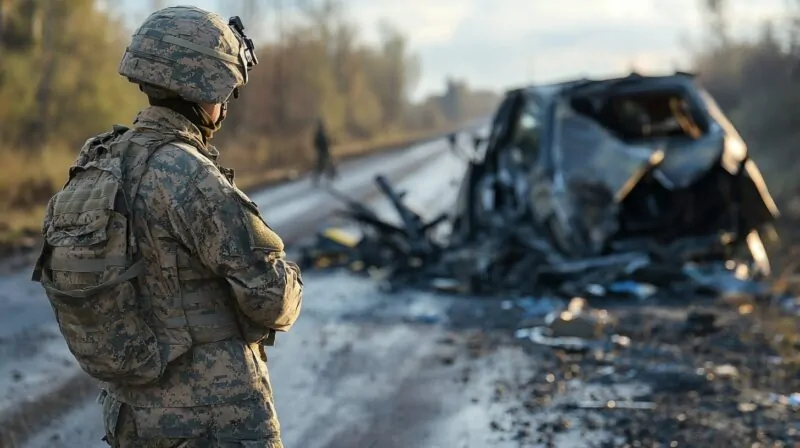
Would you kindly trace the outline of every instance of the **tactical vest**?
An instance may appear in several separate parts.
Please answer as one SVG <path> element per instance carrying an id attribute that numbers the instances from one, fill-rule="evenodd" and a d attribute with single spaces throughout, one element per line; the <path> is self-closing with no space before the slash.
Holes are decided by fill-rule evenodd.
<path id="1" fill-rule="evenodd" d="M 85 143 L 64 187 L 49 201 L 43 229 L 44 244 L 32 278 L 43 284 L 65 342 L 83 370 L 96 379 L 126 388 L 152 384 L 163 376 L 168 363 L 190 350 L 193 346 L 237 338 L 249 339 L 262 338 L 266 335 L 243 335 L 238 316 L 224 281 L 196 264 L 190 257 L 177 255 L 163 266 L 142 259 L 140 244 L 147 237 L 135 224 L 134 203 L 149 159 L 156 150 L 169 143 L 180 144 L 174 136 L 116 126 L 113 130 L 90 139 Z M 143 278 L 146 270 L 172 270 L 180 282 L 201 282 L 203 287 L 185 291 L 180 289 L 179 297 L 155 297 Z"/>

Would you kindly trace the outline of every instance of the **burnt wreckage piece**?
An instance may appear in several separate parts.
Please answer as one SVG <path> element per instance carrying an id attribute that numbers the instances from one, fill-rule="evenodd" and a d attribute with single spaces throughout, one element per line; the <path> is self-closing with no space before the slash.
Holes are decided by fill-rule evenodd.
<path id="1" fill-rule="evenodd" d="M 304 250 L 306 264 L 317 264 L 334 253 L 347 254 L 339 262 L 361 270 L 383 272 L 397 284 L 424 285 L 464 292 L 537 294 L 546 291 L 574 295 L 643 294 L 641 285 L 697 290 L 754 289 L 747 282 L 771 273 L 762 237 L 773 233 L 772 224 L 780 214 L 743 140 L 710 96 L 688 73 L 664 76 L 632 75 L 613 79 L 571 81 L 510 90 L 495 112 L 485 145 L 476 137 L 476 156 L 470 157 L 452 215 L 426 223 L 408 208 L 383 177 L 377 180 L 380 189 L 392 202 L 401 218 L 399 226 L 387 223 L 362 205 L 350 201 L 346 214 L 365 229 L 362 238 L 346 244 L 329 230 L 320 234 L 320 246 Z M 444 221 L 450 221 L 451 232 L 446 243 L 434 242 L 431 231 Z M 321 248 L 326 244 L 339 247 L 326 255 Z"/>
<path id="2" fill-rule="evenodd" d="M 374 211 L 364 204 L 353 200 L 332 188 L 327 189 L 329 193 L 346 204 L 347 208 L 336 213 L 359 225 L 362 236 L 357 237 L 339 228 L 328 228 L 319 233 L 315 244 L 301 249 L 301 266 L 305 268 L 320 267 L 339 267 L 346 266 L 355 271 L 361 271 L 380 275 L 388 279 L 391 286 L 402 286 L 416 284 L 431 272 L 431 267 L 438 263 L 445 247 L 433 238 L 434 231 L 449 218 L 445 212 L 431 222 L 425 222 L 422 217 L 403 202 L 404 192 L 397 192 L 385 177 L 377 176 L 375 180 L 379 190 L 391 201 L 400 219 L 399 225 L 381 219 Z"/>

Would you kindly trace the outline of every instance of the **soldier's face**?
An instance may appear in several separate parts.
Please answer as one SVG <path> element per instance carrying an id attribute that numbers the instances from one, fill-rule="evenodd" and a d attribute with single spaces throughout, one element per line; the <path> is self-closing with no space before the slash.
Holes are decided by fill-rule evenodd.
<path id="1" fill-rule="evenodd" d="M 217 103 L 217 104 L 204 103 L 200 105 L 209 115 L 212 121 L 212 122 L 216 123 L 220 119 L 222 108 L 222 104 Z"/>

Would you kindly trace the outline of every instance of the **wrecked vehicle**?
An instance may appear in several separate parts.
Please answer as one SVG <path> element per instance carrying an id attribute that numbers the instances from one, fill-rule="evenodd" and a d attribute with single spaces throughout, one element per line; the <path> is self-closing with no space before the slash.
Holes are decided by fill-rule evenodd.
<path id="1" fill-rule="evenodd" d="M 615 287 L 637 296 L 638 284 L 613 285 L 623 277 L 635 277 L 638 283 L 679 283 L 687 280 L 710 289 L 718 288 L 720 271 L 742 281 L 769 275 L 770 266 L 763 241 L 779 213 L 754 162 L 749 158 L 746 144 L 709 94 L 699 87 L 691 74 L 679 73 L 666 76 L 643 76 L 636 74 L 614 79 L 580 80 L 509 90 L 494 115 L 488 139 L 470 158 L 452 218 L 452 231 L 445 251 L 441 250 L 418 271 L 442 285 L 446 276 L 458 291 L 497 292 L 498 285 L 529 293 L 548 285 L 569 294 L 588 293 L 603 295 Z"/>
<path id="2" fill-rule="evenodd" d="M 459 194 L 451 244 L 457 245 L 494 239 L 511 229 L 529 234 L 515 236 L 521 242 L 550 255 L 552 265 L 569 260 L 582 260 L 575 269 L 595 258 L 599 264 L 613 261 L 602 255 L 658 251 L 662 257 L 678 257 L 683 261 L 726 261 L 734 258 L 751 263 L 755 274 L 768 275 L 770 268 L 761 238 L 779 213 L 754 162 L 748 157 L 747 146 L 708 93 L 697 85 L 691 74 L 679 73 L 668 76 L 651 77 L 634 74 L 618 79 L 572 81 L 509 91 L 493 118 L 492 129 L 481 161 L 469 165 Z"/>

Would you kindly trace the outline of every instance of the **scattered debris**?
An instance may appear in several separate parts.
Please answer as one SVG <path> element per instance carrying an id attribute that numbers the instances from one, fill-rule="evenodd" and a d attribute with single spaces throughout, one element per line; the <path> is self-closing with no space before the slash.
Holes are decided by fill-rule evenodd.
<path id="1" fill-rule="evenodd" d="M 757 405 L 753 403 L 738 403 L 740 404 L 736 407 L 740 412 L 747 413 L 753 412 L 758 409 Z"/>
<path id="2" fill-rule="evenodd" d="M 654 295 L 658 292 L 658 288 L 656 286 L 646 283 L 642 283 L 630 281 L 621 281 L 610 284 L 607 288 L 609 292 L 621 295 L 630 295 L 639 299 L 646 299 Z"/>
<path id="3" fill-rule="evenodd" d="M 800 441 L 800 393 L 796 392 L 800 382 L 797 367 L 776 355 L 778 347 L 771 345 L 769 333 L 757 323 L 757 316 L 739 313 L 737 308 L 716 303 L 703 310 L 684 311 L 667 304 L 647 304 L 613 308 L 615 318 L 604 329 L 604 333 L 626 340 L 626 345 L 611 344 L 609 336 L 592 339 L 569 338 L 557 342 L 536 335 L 547 336 L 545 325 L 519 331 L 531 343 L 526 346 L 536 356 L 539 369 L 516 394 L 531 402 L 528 414 L 519 415 L 519 420 L 557 415 L 575 422 L 582 431 L 598 431 L 612 436 L 596 446 L 671 446 L 716 446 L 723 443 L 729 446 L 796 446 Z M 716 330 L 700 336 L 686 336 L 685 329 L 688 321 L 703 322 L 700 329 L 712 322 Z M 515 431 L 509 428 L 507 437 L 512 437 Z M 545 434 L 555 432 L 548 425 Z"/>
<path id="4" fill-rule="evenodd" d="M 769 403 L 788 407 L 789 409 L 800 411 L 800 393 L 793 393 L 788 395 L 771 394 L 769 398 Z"/>
<path id="5" fill-rule="evenodd" d="M 375 183 L 397 212 L 396 220 L 382 219 L 374 210 L 331 191 L 348 205 L 342 213 L 353 224 L 322 231 L 316 244 L 303 250 L 306 267 L 338 266 L 376 278 L 392 290 L 408 287 L 501 298 L 493 316 L 508 320 L 514 315 L 515 343 L 536 354 L 538 371 L 517 390 L 502 390 L 525 399 L 523 409 L 535 415 L 554 404 L 574 409 L 526 428 L 524 412 L 515 424 L 497 420 L 492 429 L 510 438 L 538 437 L 537 443 L 556 447 L 556 434 L 574 427 L 613 434 L 615 446 L 795 446 L 800 443 L 798 353 L 800 342 L 791 332 L 764 318 L 759 300 L 768 298 L 787 314 L 800 316 L 800 275 L 786 276 L 783 288 L 766 286 L 772 269 L 764 247 L 775 240 L 772 224 L 779 214 L 740 136 L 704 91 L 697 88 L 688 74 L 663 77 L 631 77 L 597 81 L 582 80 L 510 91 L 495 115 L 488 140 L 472 154 L 452 214 L 428 220 L 404 203 L 404 195 L 379 176 Z M 608 393 L 575 397 L 568 393 L 595 385 Z M 644 385 L 647 392 L 627 393 L 617 388 Z M 692 309 L 668 307 L 674 300 L 693 303 Z M 702 296 L 722 299 L 710 304 L 694 300 Z M 486 303 L 469 305 L 484 312 Z M 472 356 L 478 358 L 484 349 L 474 349 Z"/>
<path id="6" fill-rule="evenodd" d="M 440 315 L 436 314 L 428 313 L 420 314 L 408 317 L 408 322 L 423 324 L 428 325 L 432 325 L 441 322 L 442 318 Z"/>
<path id="7" fill-rule="evenodd" d="M 711 370 L 716 377 L 723 378 L 735 378 L 739 377 L 739 370 L 735 366 L 728 364 L 723 365 L 715 366 Z"/>
<path id="8" fill-rule="evenodd" d="M 544 319 L 544 326 L 518 329 L 514 335 L 520 339 L 529 339 L 537 344 L 572 351 L 585 351 L 593 349 L 603 349 L 613 346 L 621 348 L 628 347 L 631 342 L 629 337 L 617 334 L 608 334 L 608 329 L 613 326 L 615 320 L 606 310 L 590 308 L 584 298 L 573 298 L 565 308 L 552 311 L 547 314 Z"/>
<path id="9" fill-rule="evenodd" d="M 506 301 L 521 309 L 523 319 L 531 319 L 545 316 L 553 312 L 564 308 L 564 301 L 560 299 L 549 297 L 534 298 L 532 297 L 524 297 L 514 301 Z"/>
<path id="10" fill-rule="evenodd" d="M 718 331 L 718 328 L 716 324 L 716 316 L 713 312 L 699 311 L 693 311 L 688 314 L 684 329 L 684 333 L 696 336 L 704 336 Z"/>
<path id="11" fill-rule="evenodd" d="M 597 339 L 602 335 L 603 327 L 609 323 L 610 317 L 606 310 L 601 310 L 589 309 L 584 299 L 580 298 L 573 298 L 569 303 L 565 311 L 550 313 L 545 320 L 546 325 L 548 326 L 550 335 L 556 338 L 566 338 L 568 337 L 586 339 Z"/>
<path id="12" fill-rule="evenodd" d="M 781 310 L 787 314 L 796 316 L 800 317 L 800 297 L 787 297 L 780 300 L 780 306 Z"/>
<path id="13" fill-rule="evenodd" d="M 574 405 L 574 407 L 582 409 L 616 409 L 639 410 L 650 410 L 655 409 L 656 404 L 651 402 L 613 401 L 615 400 L 605 401 L 606 402 L 596 401 L 583 401 Z"/>

